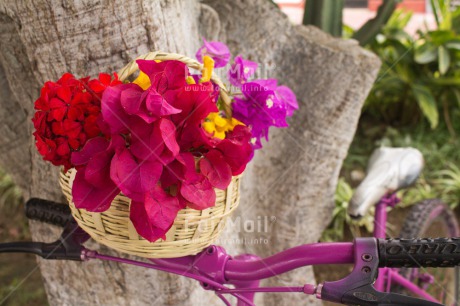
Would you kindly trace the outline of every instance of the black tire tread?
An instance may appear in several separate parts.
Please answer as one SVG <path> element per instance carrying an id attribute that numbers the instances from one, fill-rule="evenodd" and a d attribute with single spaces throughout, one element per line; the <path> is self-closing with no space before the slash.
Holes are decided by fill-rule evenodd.
<path id="1" fill-rule="evenodd" d="M 427 237 L 420 237 L 422 231 L 424 226 L 428 220 L 431 212 L 436 206 L 441 205 L 445 207 L 443 213 L 452 224 L 452 226 L 458 226 L 455 215 L 447 205 L 439 199 L 428 199 L 420 202 L 414 205 L 409 213 L 406 218 L 403 226 L 400 233 L 400 238 L 429 238 Z"/>

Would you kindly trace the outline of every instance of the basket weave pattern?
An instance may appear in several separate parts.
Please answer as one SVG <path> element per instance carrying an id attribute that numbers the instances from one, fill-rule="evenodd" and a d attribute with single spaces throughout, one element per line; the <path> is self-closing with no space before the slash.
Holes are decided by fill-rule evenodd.
<path id="1" fill-rule="evenodd" d="M 216 195 L 216 202 L 215 206 L 201 211 L 188 208 L 180 210 L 172 227 L 166 234 L 166 240 L 159 240 L 152 243 L 139 236 L 129 218 L 130 199 L 121 194 L 116 197 L 107 211 L 100 213 L 90 212 L 76 208 L 72 200 L 72 194 L 71 190 L 76 171 L 75 169 L 71 169 L 66 173 L 61 172 L 60 177 L 61 188 L 69 203 L 73 216 L 81 228 L 87 232 L 93 239 L 100 243 L 122 252 L 148 258 L 172 258 L 196 254 L 212 243 L 224 229 L 226 220 L 239 204 L 239 192 L 240 176 L 235 176 L 226 190 L 215 189 Z M 151 52 L 136 59 L 161 60 L 178 60 L 185 63 L 190 69 L 201 70 L 203 66 L 199 62 L 181 55 L 161 52 Z M 215 75 L 211 78 L 220 88 L 220 96 L 223 102 L 226 113 L 231 115 L 230 99 L 221 81 Z M 122 82 L 139 69 L 134 59 L 119 72 L 119 77 Z"/>
<path id="2" fill-rule="evenodd" d="M 100 213 L 89 212 L 84 209 L 80 210 L 76 208 L 72 200 L 71 187 L 76 173 L 76 169 L 71 169 L 66 173 L 60 172 L 60 184 L 63 192 L 69 202 L 72 214 L 79 226 L 98 242 L 119 251 L 133 255 L 150 258 L 170 258 L 196 254 L 213 242 L 224 229 L 227 217 L 237 208 L 239 201 L 239 192 L 240 176 L 233 177 L 232 181 L 226 190 L 215 189 L 216 193 L 216 206 L 201 211 L 188 208 L 180 210 L 173 225 L 166 235 L 166 240 L 159 240 L 152 243 L 139 236 L 129 218 L 129 211 L 130 199 L 121 194 L 114 199 L 111 206 L 107 211 Z"/>

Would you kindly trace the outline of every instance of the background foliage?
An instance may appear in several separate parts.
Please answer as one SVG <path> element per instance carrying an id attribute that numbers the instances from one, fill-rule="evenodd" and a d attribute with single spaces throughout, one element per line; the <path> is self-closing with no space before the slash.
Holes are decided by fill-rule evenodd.
<path id="1" fill-rule="evenodd" d="M 397 147 L 415 147 L 423 153 L 425 160 L 425 169 L 414 188 L 398 192 L 403 201 L 397 208 L 404 208 L 426 198 L 440 198 L 454 209 L 459 206 L 460 194 L 460 156 L 459 152 L 460 112 L 460 8 L 451 8 L 450 0 L 431 0 L 437 28 L 429 30 L 427 26 L 420 28 L 415 35 L 408 33 L 405 29 L 413 15 L 410 11 L 394 10 L 389 18 L 381 23 L 381 28 L 368 42 L 365 47 L 377 54 L 382 61 L 382 68 L 365 104 L 356 135 L 343 166 L 335 198 L 336 206 L 331 224 L 323 235 L 323 240 L 342 240 L 345 234 L 353 236 L 368 235 L 372 230 L 372 212 L 358 223 L 350 219 L 345 212 L 354 189 L 364 177 L 368 159 L 374 149 L 380 146 Z M 356 37 L 356 33 L 350 27 L 344 26 L 343 31 L 344 37 Z"/>

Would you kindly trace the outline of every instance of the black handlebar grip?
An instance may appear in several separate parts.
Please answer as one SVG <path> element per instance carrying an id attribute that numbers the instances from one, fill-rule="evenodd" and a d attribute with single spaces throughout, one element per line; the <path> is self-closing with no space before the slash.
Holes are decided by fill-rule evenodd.
<path id="1" fill-rule="evenodd" d="M 59 226 L 64 227 L 68 221 L 71 215 L 69 206 L 65 204 L 61 204 L 46 200 L 35 198 L 30 198 L 25 205 L 25 212 L 27 218 Z"/>
<path id="2" fill-rule="evenodd" d="M 409 239 L 400 238 L 396 239 L 378 239 L 379 253 L 379 267 L 409 267 L 413 268 L 420 267 L 454 267 L 460 265 L 460 238 L 437 238 Z"/>

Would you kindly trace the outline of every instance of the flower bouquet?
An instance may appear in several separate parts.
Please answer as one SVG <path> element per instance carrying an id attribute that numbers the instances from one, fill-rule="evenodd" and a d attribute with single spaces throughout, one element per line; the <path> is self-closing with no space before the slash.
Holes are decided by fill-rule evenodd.
<path id="1" fill-rule="evenodd" d="M 197 253 L 218 237 L 229 214 L 237 207 L 239 200 L 239 179 L 255 150 L 262 147 L 261 138 L 268 138 L 269 126 L 287 127 L 286 117 L 292 115 L 297 106 L 295 95 L 286 86 L 277 86 L 276 80 L 248 80 L 255 74 L 257 64 L 237 56 L 228 72 L 228 80 L 233 90 L 229 91 L 212 70 L 227 66 L 231 56 L 228 48 L 221 42 L 205 42 L 196 55 L 198 61 L 176 54 L 153 52 L 140 57 L 126 66 L 117 74 L 100 74 L 98 79 L 84 78 L 78 79 L 68 72 L 56 82 L 46 82 L 35 104 L 36 111 L 33 119 L 37 149 L 44 159 L 62 168 L 60 183 L 77 223 L 97 241 L 120 251 L 145 257 L 178 257 Z"/>

